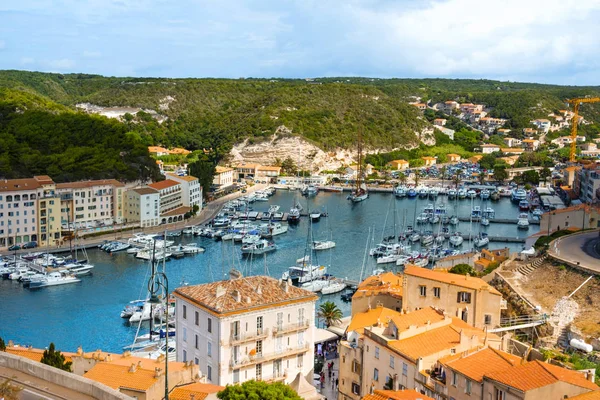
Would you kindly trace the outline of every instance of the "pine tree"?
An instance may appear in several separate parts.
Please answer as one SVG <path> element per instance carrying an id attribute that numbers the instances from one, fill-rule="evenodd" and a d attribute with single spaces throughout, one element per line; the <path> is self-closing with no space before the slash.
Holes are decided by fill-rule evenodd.
<path id="1" fill-rule="evenodd" d="M 56 351 L 54 343 L 50 343 L 50 345 L 48 349 L 44 351 L 41 361 L 43 363 L 65 371 L 71 372 L 71 368 L 72 362 L 66 362 L 64 355 L 62 355 L 60 351 Z"/>
<path id="2" fill-rule="evenodd" d="M 0 337 L 0 351 L 6 351 L 6 345 L 2 337 Z"/>

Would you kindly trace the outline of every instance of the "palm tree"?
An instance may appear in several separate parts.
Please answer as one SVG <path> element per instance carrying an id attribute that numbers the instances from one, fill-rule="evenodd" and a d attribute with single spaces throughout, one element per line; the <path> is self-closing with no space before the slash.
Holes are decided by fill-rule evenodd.
<path id="1" fill-rule="evenodd" d="M 480 185 L 481 184 L 483 184 L 485 180 L 485 175 L 486 173 L 482 171 L 483 172 L 480 172 L 478 177 Z"/>
<path id="2" fill-rule="evenodd" d="M 6 379 L 3 383 L 0 384 L 0 398 L 7 400 L 16 400 L 20 398 L 19 394 L 23 389 L 22 387 L 12 384 L 10 379 Z"/>
<path id="3" fill-rule="evenodd" d="M 401 172 L 398 175 L 398 179 L 401 185 L 403 186 L 405 185 L 407 181 L 407 175 Z"/>
<path id="4" fill-rule="evenodd" d="M 324 321 L 326 326 L 329 327 L 334 324 L 340 323 L 343 316 L 342 311 L 338 308 L 336 304 L 330 301 L 326 301 L 328 302 L 323 303 L 319 306 L 319 310 L 317 314 L 318 318 Z"/>
<path id="5" fill-rule="evenodd" d="M 420 180 L 420 175 L 418 170 L 415 170 L 414 175 L 414 182 L 415 188 L 417 188 Z"/>
<path id="6" fill-rule="evenodd" d="M 442 179 L 442 187 L 444 186 L 444 182 L 446 171 L 447 173 L 447 168 L 446 166 L 442 166 L 440 169 L 440 171 Z"/>
<path id="7" fill-rule="evenodd" d="M 454 183 L 456 188 L 458 189 L 458 185 L 460 184 L 461 180 L 460 175 L 462 174 L 462 170 L 460 169 L 459 168 L 456 172 L 456 174 L 453 178 L 453 183 Z"/>

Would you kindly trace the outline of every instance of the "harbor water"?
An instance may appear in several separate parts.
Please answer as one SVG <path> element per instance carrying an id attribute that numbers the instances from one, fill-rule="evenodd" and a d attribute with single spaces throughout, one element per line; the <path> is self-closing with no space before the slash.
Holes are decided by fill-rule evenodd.
<path id="1" fill-rule="evenodd" d="M 310 225 L 314 240 L 332 240 L 337 243 L 335 248 L 317 253 L 318 264 L 328 265 L 328 273 L 340 278 L 346 278 L 357 281 L 372 274 L 376 261 L 367 255 L 364 268 L 365 248 L 379 243 L 384 236 L 394 235 L 394 213 L 396 217 L 397 234 L 402 233 L 403 225 L 412 225 L 416 228 L 438 232 L 439 224 L 416 225 L 413 220 L 426 205 L 435 202 L 430 199 L 396 199 L 390 194 L 371 194 L 369 199 L 361 203 L 351 204 L 343 193 L 319 193 L 316 197 L 302 198 L 297 192 L 279 191 L 266 202 L 255 202 L 250 206 L 256 211 L 265 211 L 273 204 L 281 205 L 281 211 L 288 211 L 296 197 L 306 209 L 324 211 L 329 215 L 311 224 L 308 217 L 303 217 L 299 223 L 290 227 L 288 232 L 274 238 L 278 250 L 263 256 L 241 257 L 240 246 L 199 237 L 182 236 L 174 239 L 183 243 L 195 242 L 207 249 L 204 253 L 166 261 L 166 268 L 170 292 L 183 284 L 194 285 L 227 278 L 230 268 L 236 268 L 246 275 L 268 274 L 277 278 L 304 255 Z M 20 283 L 7 280 L 0 280 L 0 338 L 20 344 L 43 348 L 54 342 L 58 348 L 67 351 L 75 351 L 80 344 L 85 351 L 102 350 L 112 352 L 122 352 L 122 347 L 132 343 L 138 326 L 132 326 L 119 316 L 125 304 L 132 300 L 146 298 L 150 264 L 124 252 L 109 254 L 97 249 L 89 249 L 88 254 L 89 260 L 94 266 L 93 275 L 83 277 L 80 283 L 32 290 L 24 289 Z M 515 219 L 519 216 L 519 208 L 506 197 L 495 202 L 477 199 L 450 200 L 440 195 L 435 204 L 446 204 L 448 215 L 470 216 L 472 204 L 494 208 L 498 218 Z M 528 230 L 518 230 L 516 224 L 492 223 L 485 228 L 476 222 L 461 222 L 457 227 L 446 225 L 451 232 L 457 231 L 475 237 L 480 232 L 507 237 L 524 238 L 538 231 L 539 225 L 530 225 Z M 320 296 L 319 302 L 330 300 L 335 301 L 345 314 L 349 315 L 350 305 L 341 301 L 339 294 Z M 489 249 L 508 247 L 513 251 L 521 251 L 524 244 L 490 242 Z M 465 251 L 472 247 L 467 238 L 459 250 Z M 395 264 L 386 264 L 383 268 L 397 270 Z M 374 232 L 368 243 L 369 230 Z M 444 247 L 449 247 L 447 240 Z"/>

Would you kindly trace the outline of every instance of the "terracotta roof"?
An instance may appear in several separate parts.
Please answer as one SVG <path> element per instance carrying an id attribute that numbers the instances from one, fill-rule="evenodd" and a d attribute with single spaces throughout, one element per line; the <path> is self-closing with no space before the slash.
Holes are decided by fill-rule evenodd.
<path id="1" fill-rule="evenodd" d="M 17 346 L 6 346 L 6 352 L 15 355 L 23 357 L 29 359 L 33 361 L 40 362 L 43 355 L 45 349 L 41 349 L 25 347 Z M 67 352 L 62 352 L 61 350 L 61 354 L 65 356 L 65 361 L 72 361 L 71 356 L 75 355 L 75 353 Z"/>
<path id="2" fill-rule="evenodd" d="M 525 139 L 521 141 L 524 143 L 532 143 L 539 142 L 539 140 L 529 139 Z"/>
<path id="3" fill-rule="evenodd" d="M 148 151 L 151 153 L 156 153 L 161 152 L 168 153 L 169 151 L 169 150 L 163 147 L 157 146 L 148 146 Z"/>
<path id="4" fill-rule="evenodd" d="M 498 147 L 499 149 L 499 146 L 495 144 L 483 144 L 481 145 L 480 146 L 480 147 L 485 148 L 494 148 Z"/>
<path id="5" fill-rule="evenodd" d="M 192 152 L 188 150 L 183 148 L 172 148 L 174 149 L 167 151 L 171 154 L 182 154 L 186 155 L 191 153 Z"/>
<path id="6" fill-rule="evenodd" d="M 254 169 L 261 166 L 260 164 L 255 164 L 251 163 L 245 164 L 242 163 L 235 166 L 234 168 L 241 168 L 250 169 Z"/>
<path id="7" fill-rule="evenodd" d="M 190 175 L 180 176 L 173 173 L 167 173 L 169 176 L 189 182 L 191 182 L 197 180 L 198 180 L 198 178 Z"/>
<path id="8" fill-rule="evenodd" d="M 427 307 L 422 309 L 392 317 L 392 321 L 397 328 L 399 332 L 402 332 L 409 329 L 409 327 L 414 326 L 418 327 L 428 325 L 428 323 L 433 324 L 445 320 L 446 316 L 441 312 L 431 307 Z"/>
<path id="9" fill-rule="evenodd" d="M 233 171 L 233 169 L 228 167 L 216 166 L 216 173 L 222 173 L 226 172 Z"/>
<path id="10" fill-rule="evenodd" d="M 161 217 L 177 216 L 183 214 L 187 213 L 187 212 L 191 211 L 192 207 L 182 206 L 167 212 L 163 214 L 161 214 Z"/>
<path id="11" fill-rule="evenodd" d="M 592 382 L 587 380 L 582 373 L 545 363 L 536 360 L 534 361 L 501 371 L 484 374 L 484 377 L 510 386 L 524 392 L 546 386 L 560 381 L 592 390 L 598 390 L 598 386 Z"/>
<path id="12" fill-rule="evenodd" d="M 424 157 L 420 157 L 424 160 L 436 160 L 436 158 L 435 157 L 425 156 Z"/>
<path id="13" fill-rule="evenodd" d="M 460 155 L 452 153 L 448 154 L 447 155 L 447 156 L 452 157 L 461 157 Z"/>
<path id="14" fill-rule="evenodd" d="M 142 187 L 144 188 L 140 188 L 130 189 L 133 191 L 141 195 L 154 194 L 159 192 L 155 189 L 150 187 Z"/>
<path id="15" fill-rule="evenodd" d="M 589 392 L 572 397 L 570 397 L 566 400 L 600 400 L 600 392 L 599 390 Z"/>
<path id="16" fill-rule="evenodd" d="M 20 179 L 0 180 L 0 192 L 13 191 L 30 190 L 34 190 L 40 187 L 40 183 L 36 179 L 32 178 L 26 178 L 24 179 Z"/>
<path id="17" fill-rule="evenodd" d="M 465 356 L 461 355 L 457 358 L 456 357 L 447 361 L 441 358 L 440 363 L 457 372 L 469 378 L 478 382 L 482 382 L 485 374 L 504 370 L 520 364 L 522 359 L 514 355 L 490 348 L 485 348 Z"/>
<path id="18" fill-rule="evenodd" d="M 157 381 L 154 370 L 149 370 L 141 368 L 136 368 L 135 372 L 129 372 L 130 366 L 119 365 L 100 362 L 82 376 L 95 381 L 101 383 L 114 389 L 130 389 L 145 392 L 153 386 Z"/>
<path id="19" fill-rule="evenodd" d="M 411 389 L 405 389 L 403 390 L 394 391 L 392 390 L 375 390 L 373 394 L 368 394 L 361 399 L 365 400 L 433 400 L 433 398 L 420 393 L 415 390 Z"/>
<path id="20" fill-rule="evenodd" d="M 279 172 L 281 169 L 281 167 L 273 166 L 258 166 L 256 169 L 260 171 L 260 170 L 267 171 L 275 171 Z"/>
<path id="21" fill-rule="evenodd" d="M 522 148 L 501 148 L 501 152 L 505 153 L 509 153 L 524 152 L 524 149 Z"/>
<path id="22" fill-rule="evenodd" d="M 370 296 L 374 294 L 379 294 L 384 293 L 395 297 L 402 298 L 402 286 L 403 278 L 401 275 L 397 275 L 392 272 L 386 272 L 379 275 L 369 277 L 359 284 L 356 292 L 352 297 Z"/>
<path id="23" fill-rule="evenodd" d="M 171 180 L 172 179 L 168 179 L 154 183 L 147 185 L 151 188 L 158 190 L 160 190 L 175 186 L 180 184 L 179 182 Z"/>
<path id="24" fill-rule="evenodd" d="M 176 387 L 169 395 L 169 399 L 174 400 L 190 400 L 192 395 L 194 395 L 194 400 L 202 400 L 204 399 L 209 395 L 207 394 L 216 393 L 225 389 L 225 387 L 204 383 L 194 383 L 190 384 Z"/>
<path id="25" fill-rule="evenodd" d="M 566 167 L 565 170 L 571 172 L 577 171 L 582 169 L 582 167 L 580 166 L 568 166 L 570 167 Z"/>
<path id="26" fill-rule="evenodd" d="M 71 189 L 87 188 L 99 186 L 111 185 L 117 187 L 124 187 L 124 184 L 114 179 L 106 179 L 104 180 L 100 180 L 80 181 L 76 182 L 60 183 L 56 184 L 56 189 L 66 189 L 73 188 Z"/>
<path id="27" fill-rule="evenodd" d="M 399 159 L 401 160 L 393 160 L 388 163 L 392 164 L 394 163 L 397 164 L 409 164 L 409 162 L 405 160 Z"/>
<path id="28" fill-rule="evenodd" d="M 54 182 L 51 177 L 50 177 L 47 175 L 41 175 L 37 176 L 34 176 L 34 179 L 43 185 L 46 184 L 53 184 Z"/>
<path id="29" fill-rule="evenodd" d="M 78 354 L 76 353 L 72 355 L 73 358 L 77 357 L 81 357 L 85 359 L 94 359 L 104 363 L 129 367 L 133 364 L 136 364 L 139 368 L 154 371 L 156 367 L 163 368 L 164 364 L 164 360 L 160 361 L 159 360 L 133 356 L 132 357 L 128 351 L 122 354 L 109 353 L 98 350 L 97 351 Z M 185 363 L 181 362 L 169 362 L 169 373 L 184 370 L 186 367 Z"/>
<path id="30" fill-rule="evenodd" d="M 436 281 L 463 287 L 478 290 L 486 290 L 493 294 L 502 295 L 497 290 L 481 279 L 479 278 L 444 272 L 436 271 L 413 266 L 407 266 L 404 272 L 405 275 L 417 277 Z"/>
<path id="31" fill-rule="evenodd" d="M 175 290 L 175 297 L 194 303 L 216 315 L 239 313 L 255 309 L 272 308 L 283 304 L 314 301 L 318 298 L 314 293 L 294 286 L 267 276 L 250 276 L 198 285 L 181 287 Z"/>
<path id="32" fill-rule="evenodd" d="M 347 330 L 349 332 L 356 331 L 361 334 L 363 333 L 365 327 L 376 326 L 380 323 L 387 327 L 389 320 L 402 315 L 398 312 L 381 306 L 379 306 L 365 312 L 357 313 L 353 316 Z"/>

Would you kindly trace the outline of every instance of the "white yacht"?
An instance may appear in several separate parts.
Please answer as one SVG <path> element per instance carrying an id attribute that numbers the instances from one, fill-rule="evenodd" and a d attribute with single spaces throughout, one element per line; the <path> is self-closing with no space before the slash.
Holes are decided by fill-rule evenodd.
<path id="1" fill-rule="evenodd" d="M 524 230 L 529 228 L 529 221 L 528 214 L 526 213 L 520 213 L 519 216 L 517 223 L 517 225 L 518 229 L 522 229 Z"/>
<path id="2" fill-rule="evenodd" d="M 344 290 L 347 286 L 347 284 L 341 281 L 335 280 L 329 280 L 327 285 L 322 288 L 321 291 L 322 294 L 332 294 L 340 292 Z"/>
<path id="3" fill-rule="evenodd" d="M 464 240 L 462 236 L 459 232 L 455 232 L 450 238 L 450 244 L 454 246 L 459 246 L 462 244 Z"/>
<path id="4" fill-rule="evenodd" d="M 275 213 L 279 211 L 280 207 L 279 205 L 271 205 L 268 210 L 269 213 L 271 214 Z"/>
<path id="5" fill-rule="evenodd" d="M 312 249 L 315 250 L 325 250 L 333 248 L 337 245 L 334 241 L 313 241 L 312 245 Z"/>
<path id="6" fill-rule="evenodd" d="M 319 280 L 315 280 L 301 284 L 300 288 L 314 292 L 319 292 L 325 287 L 329 284 L 329 281 L 320 279 Z"/>
<path id="7" fill-rule="evenodd" d="M 289 267 L 288 271 L 284 272 L 282 275 L 283 280 L 291 279 L 293 282 L 297 282 L 301 284 L 323 277 L 327 272 L 327 266 L 303 265 L 301 261 L 300 265 Z"/>
<path id="8" fill-rule="evenodd" d="M 277 247 L 274 242 L 265 239 L 261 239 L 255 243 L 247 244 L 243 245 L 241 249 L 242 254 L 250 255 L 248 254 L 256 255 L 263 254 L 268 252 L 275 251 Z"/>
<path id="9" fill-rule="evenodd" d="M 31 281 L 29 288 L 32 289 L 44 287 L 61 285 L 80 282 L 81 280 L 72 275 L 68 275 L 60 272 L 52 272 L 44 278 L 36 281 Z"/>
<path id="10" fill-rule="evenodd" d="M 487 235 L 488 234 L 482 233 L 475 239 L 474 243 L 476 247 L 482 247 L 486 246 L 489 242 L 489 239 Z"/>

